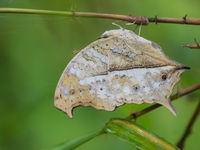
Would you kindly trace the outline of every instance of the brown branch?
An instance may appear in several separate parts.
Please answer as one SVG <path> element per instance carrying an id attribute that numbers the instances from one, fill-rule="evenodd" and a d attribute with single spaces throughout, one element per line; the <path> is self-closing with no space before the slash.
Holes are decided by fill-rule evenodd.
<path id="1" fill-rule="evenodd" d="M 60 11 L 41 10 L 34 9 L 30 9 L 12 8 L 0 8 L 0 13 L 9 13 L 28 14 L 47 15 L 67 16 L 85 17 L 102 18 L 112 19 L 125 21 L 133 23 L 140 25 L 147 25 L 150 23 L 148 22 L 161 23 L 166 23 L 183 24 L 200 25 L 200 18 L 186 18 L 186 14 L 183 18 L 164 18 L 155 16 L 155 17 L 136 16 L 129 15 L 113 14 L 98 13 L 92 12 L 78 12 Z"/>
<path id="2" fill-rule="evenodd" d="M 185 47 L 191 48 L 194 49 L 200 49 L 200 43 L 195 39 L 194 38 L 195 44 L 187 44 L 183 43 L 182 46 Z"/>
<path id="3" fill-rule="evenodd" d="M 112 14 L 97 13 L 89 12 L 74 12 L 74 16 L 83 17 L 92 17 L 97 18 L 112 19 L 125 21 L 133 23 L 133 22 L 138 25 L 148 25 L 149 23 L 149 21 L 147 17 L 141 16 L 134 16 L 128 15 Z"/>
<path id="4" fill-rule="evenodd" d="M 180 92 L 178 92 L 174 95 L 169 98 L 172 100 L 172 101 L 177 99 L 183 96 L 193 92 L 199 89 L 200 89 L 200 83 L 193 85 L 188 88 L 185 89 Z M 133 113 L 129 115 L 126 119 L 130 119 L 129 120 L 138 118 L 138 117 L 143 115 L 163 105 L 158 104 L 155 104 L 153 105 L 148 107 L 140 111 L 136 112 Z"/>
<path id="5" fill-rule="evenodd" d="M 193 49 L 200 49 L 200 45 L 198 44 L 184 44 L 183 42 L 182 46 L 185 47 L 187 47 Z"/>
<path id="6" fill-rule="evenodd" d="M 149 22 L 162 23 L 167 23 L 182 24 L 189 24 L 196 25 L 200 25 L 200 18 L 184 18 L 186 17 L 180 18 L 166 18 L 162 17 L 158 18 L 157 16 L 153 18 L 148 18 Z"/>
<path id="7" fill-rule="evenodd" d="M 184 144 L 186 139 L 190 134 L 192 129 L 192 127 L 197 118 L 198 114 L 199 116 L 200 110 L 200 101 L 199 101 L 197 106 L 188 124 L 183 135 L 177 144 L 177 148 L 178 146 L 181 150 L 182 149 L 184 148 Z"/>

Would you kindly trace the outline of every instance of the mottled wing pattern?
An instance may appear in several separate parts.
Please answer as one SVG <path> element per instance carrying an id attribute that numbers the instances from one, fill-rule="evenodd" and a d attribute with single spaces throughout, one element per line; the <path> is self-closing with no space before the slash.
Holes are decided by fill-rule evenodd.
<path id="1" fill-rule="evenodd" d="M 174 86 L 183 70 L 184 66 L 171 60 L 164 55 L 160 47 L 156 44 L 136 35 L 132 31 L 121 29 L 117 30 L 113 30 L 107 31 L 103 34 L 100 39 L 90 44 L 79 52 L 70 62 L 65 69 L 58 83 L 55 94 L 55 106 L 59 109 L 67 113 L 72 118 L 72 109 L 77 106 L 81 105 L 88 106 L 92 106 L 97 109 L 102 109 L 110 111 L 114 110 L 118 106 L 122 105 L 125 103 L 133 103 L 140 104 L 144 102 L 151 103 L 156 102 L 163 105 L 175 114 L 175 110 L 172 106 L 169 97 L 171 94 Z"/>
<path id="2" fill-rule="evenodd" d="M 110 55 L 109 60 L 110 70 L 121 70 L 137 68 L 151 68 L 165 66 L 176 66 L 179 64 L 171 60 L 165 55 L 164 54 L 159 46 L 155 43 L 145 39 L 128 30 L 123 31 L 127 35 L 122 34 L 116 35 L 112 37 L 112 43 L 110 43 Z M 109 34 L 109 30 L 108 33 L 106 34 L 110 35 Z M 110 32 L 113 32 L 113 30 L 110 31 Z"/>
<path id="3" fill-rule="evenodd" d="M 100 103 L 99 102 L 98 97 L 94 94 L 92 94 L 95 89 L 94 88 L 95 85 L 84 84 L 80 84 L 80 83 L 93 77 L 94 81 L 95 80 L 95 76 L 103 75 L 107 75 L 108 73 L 108 48 L 107 39 L 102 38 L 92 43 L 80 51 L 70 62 L 65 69 L 60 79 L 56 88 L 55 97 L 55 106 L 59 109 L 65 112 L 71 117 L 72 117 L 72 113 L 71 112 L 73 108 L 79 105 L 90 106 L 92 106 L 98 109 L 102 108 L 103 110 L 104 104 Z"/>

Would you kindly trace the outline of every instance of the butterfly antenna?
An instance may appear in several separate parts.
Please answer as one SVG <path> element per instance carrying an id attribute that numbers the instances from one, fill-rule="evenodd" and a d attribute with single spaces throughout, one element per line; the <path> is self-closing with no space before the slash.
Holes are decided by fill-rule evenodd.
<path id="1" fill-rule="evenodd" d="M 140 24 L 139 29 L 138 36 L 140 36 L 142 24 Z"/>
<path id="2" fill-rule="evenodd" d="M 125 29 L 123 27 L 118 24 L 117 24 L 113 22 L 112 21 L 112 25 L 119 27 L 121 29 Z"/>
<path id="3" fill-rule="evenodd" d="M 136 19 L 134 22 L 126 23 L 125 25 L 129 26 L 130 25 L 134 25 L 136 21 Z"/>

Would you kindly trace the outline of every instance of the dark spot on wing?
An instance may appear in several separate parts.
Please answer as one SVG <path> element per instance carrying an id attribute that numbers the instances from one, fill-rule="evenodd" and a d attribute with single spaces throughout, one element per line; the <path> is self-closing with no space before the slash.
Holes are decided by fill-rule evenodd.
<path id="1" fill-rule="evenodd" d="M 138 91 L 139 87 L 138 85 L 134 85 L 133 88 L 135 91 Z"/>
<path id="2" fill-rule="evenodd" d="M 75 90 L 73 89 L 72 89 L 68 92 L 72 95 L 75 94 Z"/>
<path id="3" fill-rule="evenodd" d="M 167 79 L 167 75 L 165 74 L 163 75 L 162 76 L 162 80 L 166 80 Z"/>

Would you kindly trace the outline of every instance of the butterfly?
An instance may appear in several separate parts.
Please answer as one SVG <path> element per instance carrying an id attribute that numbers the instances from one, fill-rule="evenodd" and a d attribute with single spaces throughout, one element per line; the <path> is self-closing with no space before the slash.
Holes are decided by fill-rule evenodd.
<path id="1" fill-rule="evenodd" d="M 54 102 L 55 107 L 68 114 L 69 117 L 72 118 L 72 109 L 80 105 L 85 106 L 91 106 L 97 109 L 100 109 L 108 111 L 113 111 L 116 107 L 126 103 L 129 104 L 136 103 L 134 104 L 151 103 L 158 103 L 164 106 L 174 114 L 176 114 L 176 109 L 171 105 L 170 96 L 175 85 L 179 81 L 180 75 L 182 72 L 189 68 L 168 58 L 162 51 L 161 47 L 155 43 L 137 35 L 133 32 L 129 30 L 120 28 L 122 29 L 111 30 L 104 32 L 99 39 L 93 42 L 81 50 L 69 63 L 62 74 L 56 88 Z"/>

